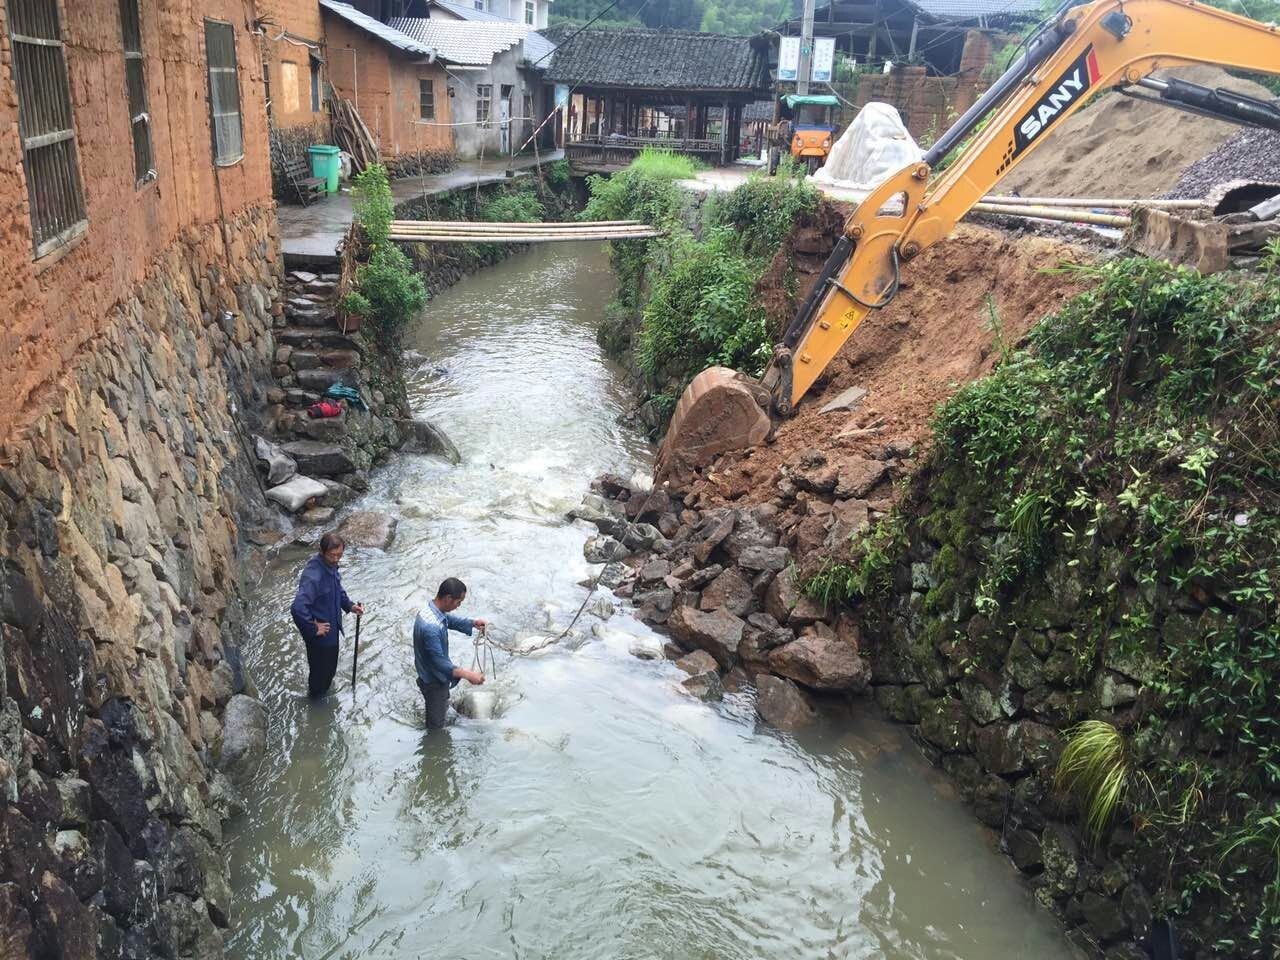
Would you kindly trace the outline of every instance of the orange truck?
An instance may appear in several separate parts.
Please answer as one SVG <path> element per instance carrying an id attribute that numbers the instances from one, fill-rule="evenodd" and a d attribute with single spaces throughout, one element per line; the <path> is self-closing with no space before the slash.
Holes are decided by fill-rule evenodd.
<path id="1" fill-rule="evenodd" d="M 793 119 L 793 134 L 790 147 L 791 155 L 805 165 L 810 174 L 824 164 L 837 134 L 833 116 L 840 106 L 837 98 L 830 95 L 792 95 L 781 98 L 786 109 Z"/>

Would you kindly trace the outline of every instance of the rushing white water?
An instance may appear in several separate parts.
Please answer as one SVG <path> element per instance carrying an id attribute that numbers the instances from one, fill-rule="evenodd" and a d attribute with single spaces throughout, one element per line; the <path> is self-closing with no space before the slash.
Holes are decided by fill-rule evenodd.
<path id="1" fill-rule="evenodd" d="M 617 420 L 627 401 L 621 377 L 601 356 L 592 332 L 614 281 L 600 247 L 547 245 L 467 279 L 432 303 L 412 342 L 423 361 L 411 384 L 415 410 L 445 428 L 465 456 L 461 466 L 405 455 L 381 471 L 360 508 L 394 511 L 401 521 L 390 551 L 349 550 L 343 567 L 348 593 L 367 604 L 357 688 L 350 688 L 350 644 L 345 644 L 334 693 L 317 705 L 305 700 L 305 659 L 286 612 L 306 550 L 292 547 L 274 560 L 257 592 L 247 658 L 271 715 L 268 754 L 248 791 L 249 811 L 230 831 L 236 926 L 228 955 L 245 960 L 357 958 L 830 958 L 1062 958 L 1070 955 L 1056 922 L 1040 911 L 995 844 L 897 729 L 860 710 L 793 738 L 758 725 L 746 693 L 709 706 L 682 693 L 674 665 L 634 659 L 628 645 L 649 630 L 622 610 L 593 634 L 588 616 L 585 642 L 498 664 L 506 705 L 497 718 L 425 734 L 409 639 L 411 619 L 444 576 L 461 576 L 471 589 L 462 613 L 487 616 L 504 638 L 566 621 L 583 597 L 585 529 L 562 520 L 596 474 L 646 465 L 652 451 Z M 454 660 L 470 664 L 470 642 L 455 634 Z"/>

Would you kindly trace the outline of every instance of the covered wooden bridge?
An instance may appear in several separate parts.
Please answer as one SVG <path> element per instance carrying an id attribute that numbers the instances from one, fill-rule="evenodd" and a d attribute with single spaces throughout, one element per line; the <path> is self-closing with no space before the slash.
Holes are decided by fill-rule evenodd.
<path id="1" fill-rule="evenodd" d="M 577 169 L 616 170 L 626 165 L 645 147 L 666 148 L 689 154 L 713 165 L 731 162 L 739 157 L 750 137 L 741 120 L 745 106 L 770 94 L 768 37 L 730 36 L 650 29 L 587 29 L 555 50 L 545 79 L 569 90 L 568 106 L 563 115 L 561 135 L 567 157 Z"/>

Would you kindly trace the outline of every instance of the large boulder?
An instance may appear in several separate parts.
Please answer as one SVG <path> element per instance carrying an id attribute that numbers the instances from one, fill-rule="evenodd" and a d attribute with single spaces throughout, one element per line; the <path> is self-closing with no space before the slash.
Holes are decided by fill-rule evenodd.
<path id="1" fill-rule="evenodd" d="M 763 674 L 756 679 L 757 696 L 756 700 L 757 712 L 769 724 L 783 731 L 796 731 L 813 722 L 815 713 L 796 684 L 784 678 Z"/>
<path id="2" fill-rule="evenodd" d="M 228 703 L 223 720 L 224 727 L 221 751 L 218 762 L 218 768 L 235 777 L 244 777 L 255 769 L 265 750 L 267 717 L 265 707 L 258 701 L 244 694 L 239 694 L 232 697 Z"/>
<path id="3" fill-rule="evenodd" d="M 838 481 L 834 491 L 836 497 L 840 499 L 853 498 L 863 498 L 886 477 L 887 467 L 884 462 L 870 459 L 855 458 L 844 462 L 840 467 Z"/>
<path id="4" fill-rule="evenodd" d="M 870 682 L 870 667 L 853 646 L 837 639 L 815 636 L 805 636 L 777 648 L 769 652 L 769 666 L 776 673 L 816 690 L 865 692 Z"/>
<path id="5" fill-rule="evenodd" d="M 779 624 L 789 626 L 795 629 L 829 619 L 829 612 L 823 604 L 801 593 L 792 576 L 784 571 L 772 580 L 765 596 L 765 609 Z"/>
<path id="6" fill-rule="evenodd" d="M 347 516 L 340 526 L 338 533 L 349 545 L 387 550 L 394 539 L 399 521 L 388 514 L 377 511 L 356 511 Z"/>
<path id="7" fill-rule="evenodd" d="M 303 509 L 311 499 L 324 497 L 328 492 L 328 488 L 317 480 L 304 476 L 295 476 L 286 482 L 273 487 L 266 492 L 266 497 L 281 506 L 290 513 L 296 513 Z"/>
<path id="8" fill-rule="evenodd" d="M 687 648 L 703 649 L 710 653 L 723 668 L 730 668 L 734 663 L 745 624 L 743 620 L 724 609 L 708 612 L 689 606 L 678 606 L 673 609 L 666 624 L 674 637 Z"/>
<path id="9" fill-rule="evenodd" d="M 309 476 L 335 476 L 354 472 L 357 468 L 357 464 L 343 447 L 314 440 L 297 440 L 283 446 L 283 452 L 295 460 L 299 471 Z"/>
<path id="10" fill-rule="evenodd" d="M 754 596 L 751 583 L 735 568 L 726 569 L 703 590 L 699 604 L 701 610 L 710 611 L 723 608 L 736 616 L 742 617 L 751 612 L 754 605 Z"/>
<path id="11" fill-rule="evenodd" d="M 255 449 L 258 460 L 262 463 L 266 473 L 266 484 L 273 487 L 286 482 L 296 475 L 298 468 L 296 462 L 282 451 L 280 447 L 260 436 L 255 436 Z"/>
<path id="12" fill-rule="evenodd" d="M 461 463 L 461 456 L 456 447 L 443 431 L 428 421 L 417 419 L 402 419 L 395 422 L 405 440 L 401 448 L 404 452 L 437 455 L 445 458 L 455 465 Z"/>

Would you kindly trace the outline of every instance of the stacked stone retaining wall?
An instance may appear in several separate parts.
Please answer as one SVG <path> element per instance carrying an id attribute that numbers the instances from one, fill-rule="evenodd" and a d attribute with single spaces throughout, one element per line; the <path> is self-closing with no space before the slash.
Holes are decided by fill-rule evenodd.
<path id="1" fill-rule="evenodd" d="M 241 523 L 266 511 L 240 419 L 261 411 L 274 343 L 270 312 L 278 294 L 278 238 L 272 209 L 254 206 L 224 229 L 189 232 L 163 252 L 23 416 L 30 428 L 5 440 L 0 482 L 0 805 L 0 957 L 219 957 L 231 913 L 227 867 L 219 851 L 223 821 L 236 807 L 234 779 L 251 772 L 264 735 L 264 718 L 241 663 Z"/>

